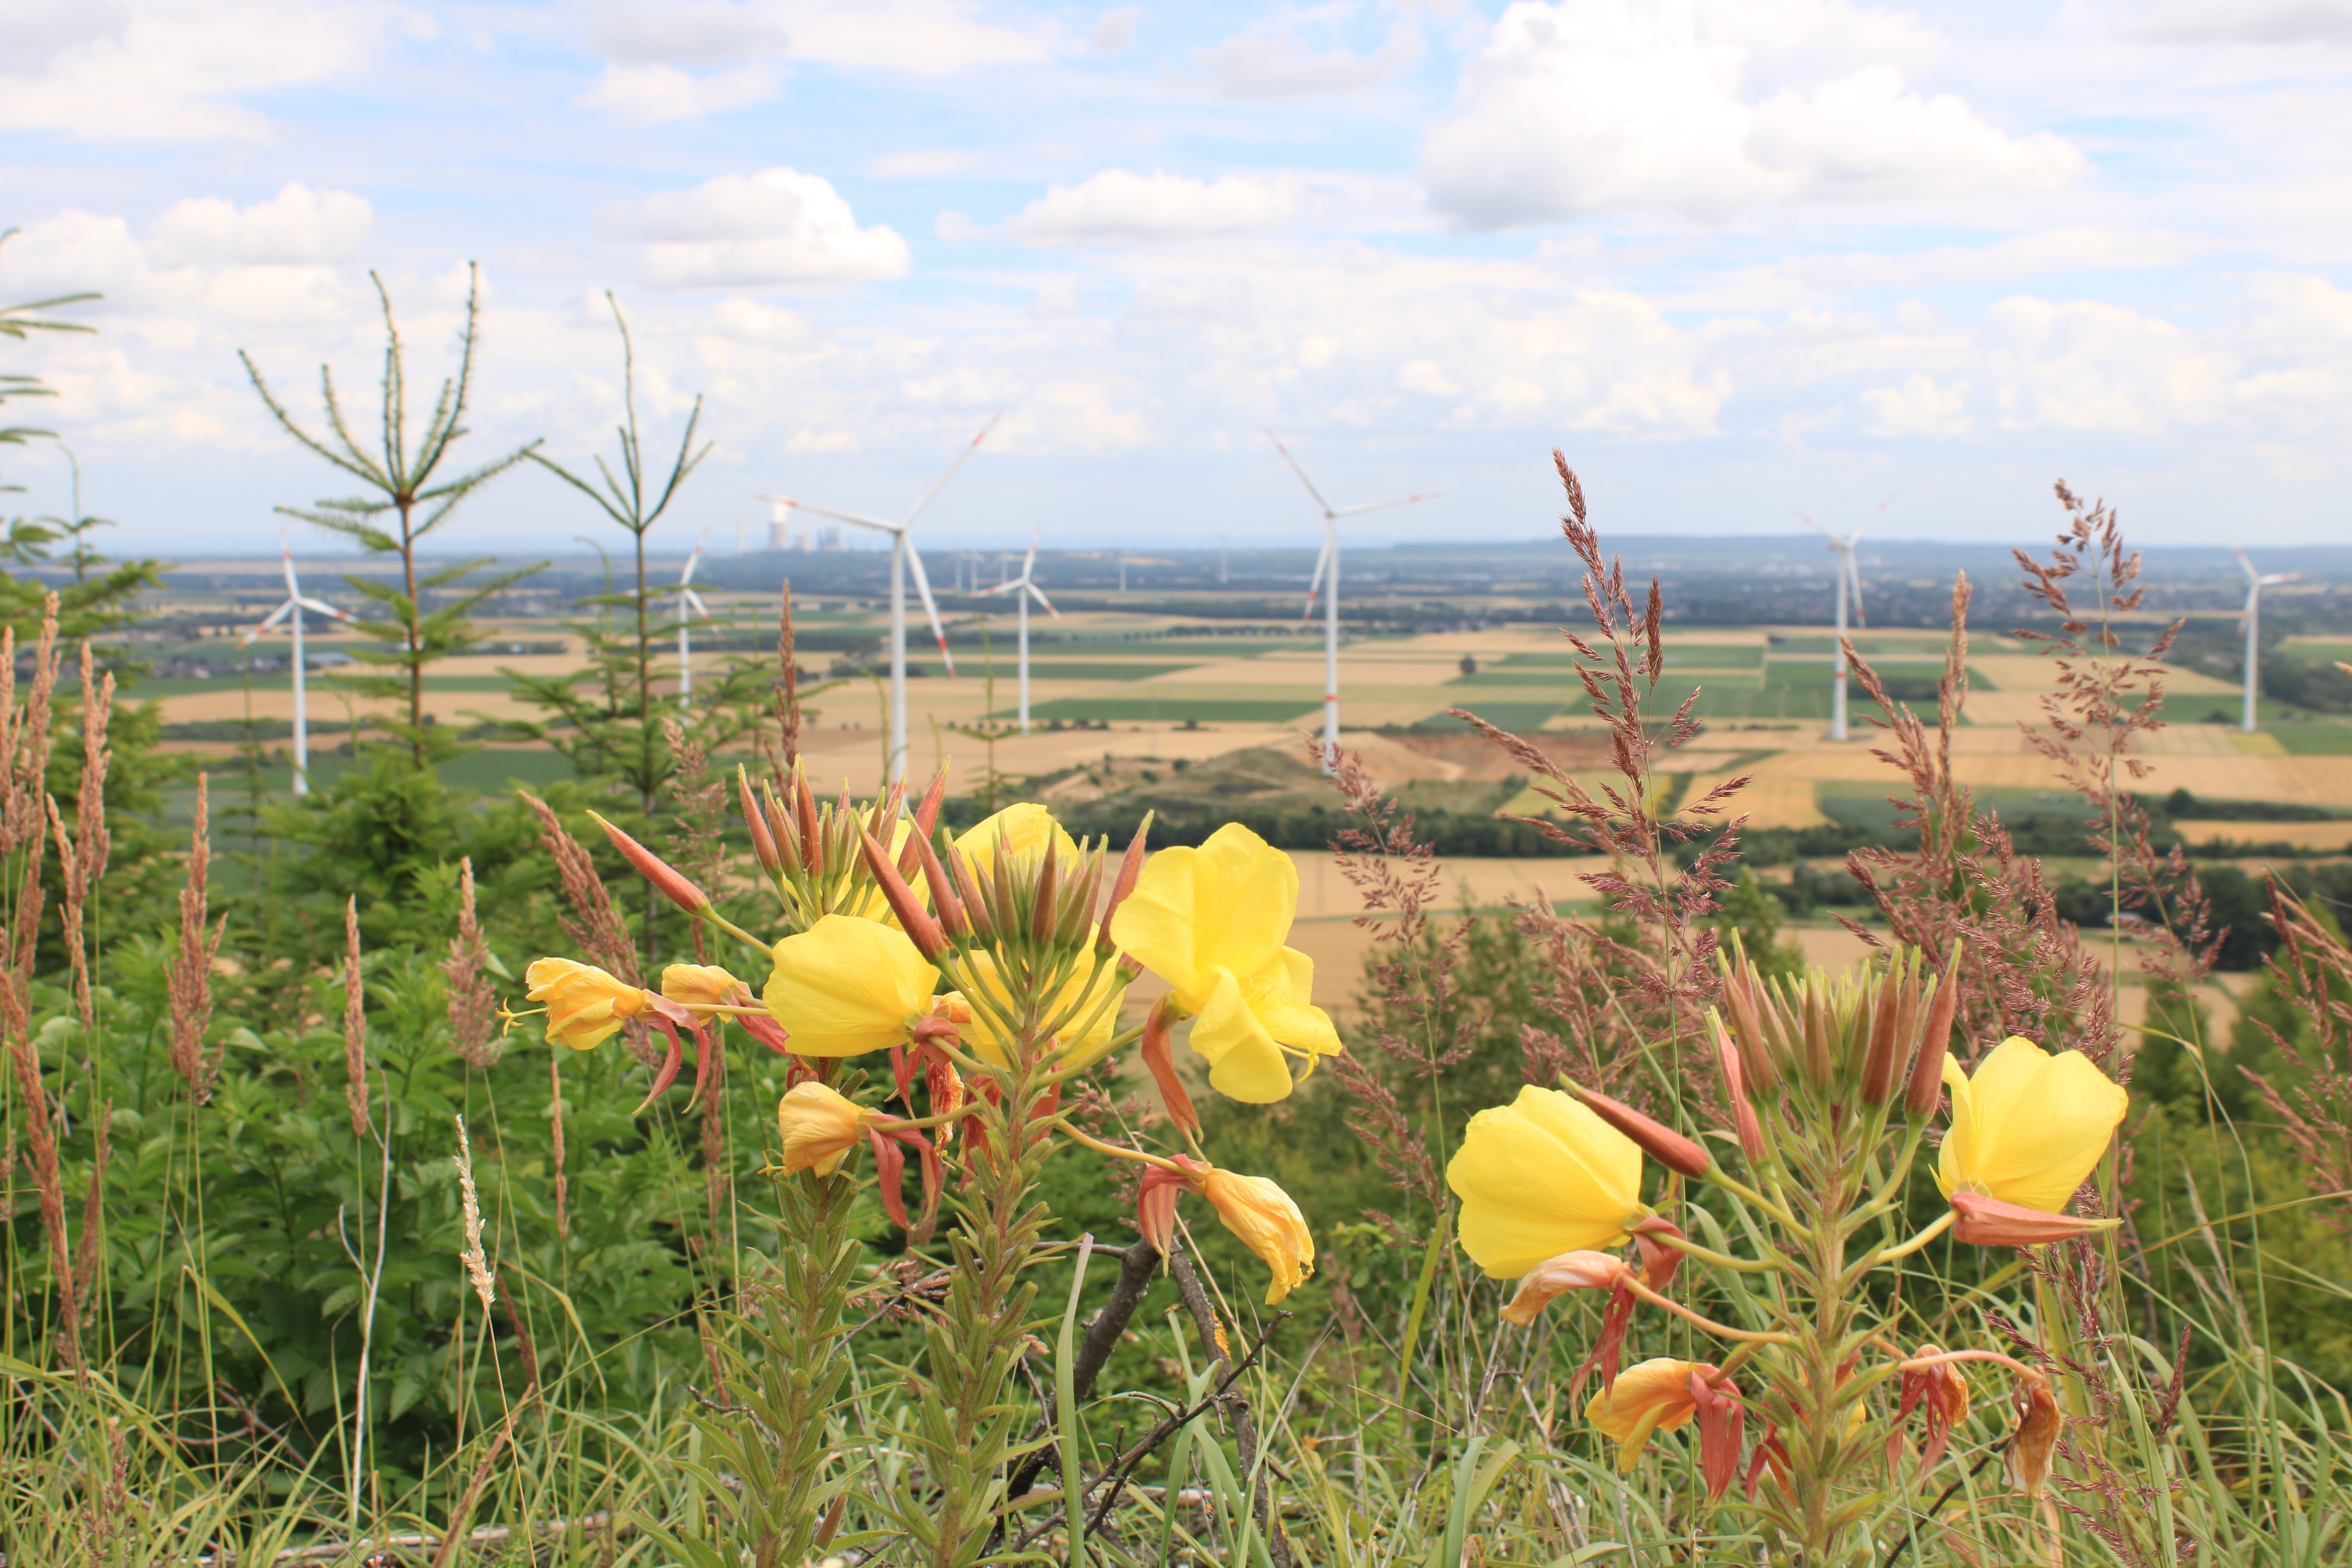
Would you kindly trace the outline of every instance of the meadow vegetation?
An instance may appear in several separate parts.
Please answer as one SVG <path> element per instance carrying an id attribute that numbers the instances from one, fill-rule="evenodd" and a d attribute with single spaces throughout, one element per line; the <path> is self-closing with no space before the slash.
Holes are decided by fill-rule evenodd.
<path id="1" fill-rule="evenodd" d="M 2062 544 L 2021 564 L 2063 676 L 2036 740 L 2081 806 L 2048 830 L 2098 872 L 2063 881 L 1958 779 L 1949 745 L 1969 703 L 1969 583 L 1958 583 L 1933 695 L 1899 698 L 1863 660 L 1902 826 L 1790 853 L 1847 854 L 1835 899 L 1874 956 L 1850 977 L 1808 972 L 1738 826 L 1740 782 L 1669 791 L 1659 764 L 1699 730 L 1669 679 L 1662 593 L 1623 580 L 1564 464 L 1565 535 L 1587 584 L 1559 672 L 1607 723 L 1607 766 L 1588 772 L 1464 712 L 1549 805 L 1507 826 L 1562 850 L 1593 902 L 1437 913 L 1447 869 L 1432 834 L 1471 831 L 1385 795 L 1356 755 L 1307 756 L 1318 817 L 1381 937 L 1361 975 L 1308 974 L 1284 947 L 1297 889 L 1276 820 L 1157 822 L 1108 796 L 1068 815 L 907 792 L 820 801 L 801 768 L 790 615 L 775 666 L 748 655 L 692 710 L 651 696 L 646 580 L 584 605 L 602 652 L 547 708 L 583 775 L 535 796 L 460 790 L 434 763 L 463 743 L 421 722 L 414 672 L 472 635 L 463 591 L 386 590 L 381 737 L 299 801 L 202 776 L 184 839 L 154 826 L 166 758 L 106 652 L 133 593 L 0 592 L 0 987 L 8 1321 L 0 1337 L 0 1549 L 9 1564 L 974 1563 L 1541 1565 L 1598 1563 L 2326 1564 L 2347 1552 L 2352 1321 L 2352 963 L 2324 880 L 2269 879 L 2249 922 L 2167 828 L 2185 803 L 2140 800 L 2135 744 L 2162 721 L 2160 638 L 2136 647 L 2137 570 L 2112 513 L 2064 492 Z M 2225 1040 L 2200 1010 L 2202 983 L 2249 924 L 2263 969 Z M 352 513 L 402 551 L 423 459 L 388 449 L 383 493 Z M 640 488 L 634 424 L 604 508 L 635 534 L 667 491 Z M 2131 970 L 2152 1001 L 2137 1030 L 2119 1005 Z"/>

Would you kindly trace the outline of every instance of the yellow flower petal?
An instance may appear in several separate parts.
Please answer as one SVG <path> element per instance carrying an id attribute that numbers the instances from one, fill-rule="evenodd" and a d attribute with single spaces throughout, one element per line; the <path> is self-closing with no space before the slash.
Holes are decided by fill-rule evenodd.
<path id="1" fill-rule="evenodd" d="M 1042 855 L 1049 840 L 1056 845 L 1056 862 L 1066 868 L 1077 863 L 1078 848 L 1071 836 L 1055 822 L 1045 806 L 1034 803 L 1020 803 L 999 811 L 956 838 L 955 846 L 972 865 L 976 874 L 984 877 L 992 874 L 1000 838 L 1008 845 L 1016 861 Z"/>
<path id="2" fill-rule="evenodd" d="M 1561 1252 L 1604 1249 L 1622 1242 L 1631 1225 L 1647 1212 L 1639 1201 L 1641 1155 L 1638 1146 L 1580 1103 L 1560 1091 L 1528 1085 L 1510 1106 L 1484 1110 L 1473 1117 L 1447 1172 L 1448 1185 L 1463 1200 L 1459 1224 L 1460 1245 L 1491 1279 L 1517 1279 Z"/>
<path id="3" fill-rule="evenodd" d="M 711 1006 L 726 1004 L 731 993 L 743 984 L 722 967 L 705 965 L 673 964 L 663 971 L 661 992 L 666 998 L 684 1005 Z M 747 995 L 749 987 L 742 987 Z"/>
<path id="4" fill-rule="evenodd" d="M 1267 966 L 1241 982 L 1250 1006 L 1267 1033 L 1284 1047 L 1311 1055 L 1337 1055 L 1343 1047 L 1327 1012 L 1308 1002 L 1312 993 L 1313 965 L 1311 957 L 1286 946 Z"/>
<path id="5" fill-rule="evenodd" d="M 576 1050 L 589 1050 L 621 1030 L 624 1021 L 635 1017 L 646 1005 L 646 994 L 642 988 L 626 984 L 600 968 L 566 959 L 544 958 L 533 961 L 526 972 L 527 998 L 547 1005 L 546 1038 Z"/>
<path id="6" fill-rule="evenodd" d="M 900 930 L 871 921 L 835 914 L 824 916 L 807 931 L 782 939 L 774 948 L 775 968 L 761 994 L 767 1009 L 788 1032 L 794 1055 L 844 1058 L 888 1047 L 905 1039 L 907 1017 L 928 1012 L 938 978 L 937 971 Z"/>
<path id="7" fill-rule="evenodd" d="M 1198 849 L 1179 847 L 1159 851 L 1146 863 L 1130 895 L 1113 920 L 1114 942 L 1168 982 L 1189 1014 L 1203 1012 L 1218 969 L 1252 976 L 1276 961 L 1296 913 L 1298 878 L 1289 858 L 1239 824 L 1227 824 Z"/>
<path id="8" fill-rule="evenodd" d="M 874 1114 L 823 1083 L 804 1080 L 781 1099 L 778 1110 L 778 1127 L 782 1146 L 781 1168 L 786 1174 L 812 1169 L 820 1176 L 831 1176 L 865 1135 L 866 1126 Z"/>
<path id="9" fill-rule="evenodd" d="M 1210 1062 L 1210 1085 L 1229 1098 L 1251 1103 L 1273 1103 L 1288 1096 L 1294 1082 L 1279 1045 L 1250 1006 L 1244 988 L 1229 970 L 1213 970 L 1213 983 L 1192 1028 L 1190 1041 L 1192 1048 Z"/>
<path id="10" fill-rule="evenodd" d="M 1972 1078 L 1965 1078 L 1948 1058 L 1944 1076 L 1953 1093 L 1953 1119 L 1935 1171 L 1938 1186 L 1947 1196 L 1964 1189 L 2046 1213 L 2060 1213 L 2106 1151 L 2109 1139 L 2128 1109 L 2128 1095 L 2078 1050 L 2052 1056 L 2032 1042 L 2013 1036 L 1984 1058 Z"/>

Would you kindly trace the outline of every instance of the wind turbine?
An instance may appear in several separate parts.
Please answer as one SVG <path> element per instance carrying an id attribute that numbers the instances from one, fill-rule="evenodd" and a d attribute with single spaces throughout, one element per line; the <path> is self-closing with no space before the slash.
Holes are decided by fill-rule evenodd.
<path id="1" fill-rule="evenodd" d="M 284 531 L 280 531 L 283 567 L 289 597 L 241 640 L 248 647 L 265 632 L 290 616 L 292 645 L 292 677 L 293 708 L 292 732 L 294 770 L 291 793 L 298 796 L 309 794 L 303 610 L 308 609 L 337 620 L 349 621 L 352 618 L 331 605 L 302 595 Z"/>
<path id="2" fill-rule="evenodd" d="M 1415 494 L 1391 500 L 1334 509 L 1284 446 L 1268 429 L 1269 439 L 1297 474 L 1326 520 L 1326 537 L 1310 584 L 1302 620 L 1311 619 L 1316 595 L 1328 575 L 1329 591 L 1326 603 L 1326 691 L 1324 722 L 1325 773 L 1335 772 L 1334 758 L 1339 741 L 1339 538 L 1338 522 L 1342 518 L 1431 499 L 1438 492 Z"/>
<path id="3" fill-rule="evenodd" d="M 993 416 L 913 504 L 903 520 L 898 522 L 827 509 L 792 498 L 775 498 L 780 507 L 806 510 L 835 521 L 886 533 L 891 537 L 889 739 L 885 784 L 904 775 L 907 759 L 906 645 L 906 578 L 909 566 L 949 676 L 953 677 L 954 668 L 932 595 L 919 554 L 911 548 L 909 531 L 913 524 L 1003 416 Z"/>
<path id="4" fill-rule="evenodd" d="M 2242 731 L 2251 734 L 2256 731 L 2259 655 L 2258 633 L 2260 599 L 2263 588 L 2302 580 L 2303 573 L 2264 574 L 2258 572 L 2233 541 L 2231 548 L 2250 584 L 2244 610 L 2245 639 Z"/>
<path id="5" fill-rule="evenodd" d="M 689 627 L 691 615 L 698 613 L 707 623 L 714 620 L 704 603 L 690 586 L 691 578 L 703 553 L 708 536 L 708 529 L 689 556 L 681 574 L 677 613 L 678 684 L 678 701 L 681 709 L 690 708 L 692 690 Z"/>
<path id="6" fill-rule="evenodd" d="M 980 592 L 985 596 L 1012 592 L 1016 595 L 1018 636 L 1018 724 L 1022 734 L 1030 732 L 1029 601 L 1033 597 L 1059 621 L 1059 613 L 1033 581 L 1037 547 L 1037 535 L 1033 533 L 1033 541 L 1020 575 Z"/>
<path id="7" fill-rule="evenodd" d="M 1865 624 L 1855 551 L 1860 539 L 1885 510 L 1892 500 L 1891 495 L 1851 534 L 1842 539 L 1802 513 L 1797 513 L 1801 521 L 1830 541 L 1829 550 L 1842 558 L 1837 567 L 1836 616 L 1837 642 L 1833 651 L 1834 677 L 1830 739 L 1834 742 L 1848 740 L 1848 668 L 1843 649 L 1848 626 L 1848 594 L 1851 589 L 1855 624 Z"/>

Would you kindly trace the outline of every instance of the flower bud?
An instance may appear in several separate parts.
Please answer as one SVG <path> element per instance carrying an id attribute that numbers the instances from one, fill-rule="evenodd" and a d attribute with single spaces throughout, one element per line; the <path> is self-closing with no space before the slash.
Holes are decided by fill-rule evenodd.
<path id="1" fill-rule="evenodd" d="M 1570 1084 L 1572 1090 L 1594 1114 L 1626 1136 L 1666 1167 L 1692 1179 L 1703 1178 L 1712 1171 L 1712 1159 L 1699 1144 L 1613 1098 Z"/>
<path id="2" fill-rule="evenodd" d="M 798 1084 L 780 1100 L 777 1117 L 782 1149 L 780 1169 L 789 1174 L 810 1169 L 820 1176 L 832 1176 L 848 1153 L 864 1139 L 876 1113 L 855 1103 L 828 1086 L 813 1080 Z"/>
<path id="3" fill-rule="evenodd" d="M 1738 1048 L 1748 1088 L 1756 1094 L 1769 1094 L 1777 1084 L 1777 1070 L 1759 1015 L 1756 978 L 1751 969 L 1727 967 L 1723 987 L 1724 1010 L 1729 1015 L 1733 1041 Z"/>
<path id="4" fill-rule="evenodd" d="M 587 815 L 602 827 L 614 845 L 655 888 L 688 913 L 698 914 L 711 907 L 709 899 L 697 886 L 637 841 L 593 811 Z"/>
<path id="5" fill-rule="evenodd" d="M 750 1005 L 751 994 L 748 985 L 719 966 L 674 964 L 664 969 L 660 992 L 666 999 L 691 1007 L 712 1008 L 728 1005 Z"/>
<path id="6" fill-rule="evenodd" d="M 1158 1088 L 1163 1107 L 1171 1121 L 1180 1128 L 1197 1137 L 1202 1124 L 1177 1072 L 1172 1058 L 1172 1026 L 1184 1015 L 1172 993 L 1163 994 L 1149 1012 L 1139 1048 L 1139 1058 L 1150 1073 Z"/>
<path id="7" fill-rule="evenodd" d="M 937 959 L 950 945 L 938 921 L 924 909 L 887 853 L 871 832 L 860 829 L 860 842 L 866 866 L 876 879 L 901 927 L 926 958 Z"/>
<path id="8" fill-rule="evenodd" d="M 1742 1057 L 1721 1021 L 1710 1015 L 1710 1022 L 1714 1024 L 1718 1057 L 1742 1152 L 1751 1166 L 1759 1165 L 1766 1156 L 1759 1121 L 1745 1090 Z"/>
<path id="9" fill-rule="evenodd" d="M 1146 858 L 1145 843 L 1154 813 L 1147 812 L 1124 854 L 1097 928 L 1097 948 L 1108 952 L 1113 945 L 1111 932 L 1114 917 L 1134 889 Z"/>
<path id="10" fill-rule="evenodd" d="M 1944 973 L 1935 983 L 1907 1087 L 1905 1106 L 1906 1117 L 1919 1121 L 1933 1114 L 1941 1097 L 1945 1061 L 1948 1056 L 1958 996 L 1958 970 L 1966 945 L 1962 940 L 1955 937 Z"/>
<path id="11" fill-rule="evenodd" d="M 762 868 L 772 876 L 780 875 L 782 869 L 782 858 L 749 781 L 747 770 L 739 765 L 738 773 L 739 805 L 755 855 Z"/>

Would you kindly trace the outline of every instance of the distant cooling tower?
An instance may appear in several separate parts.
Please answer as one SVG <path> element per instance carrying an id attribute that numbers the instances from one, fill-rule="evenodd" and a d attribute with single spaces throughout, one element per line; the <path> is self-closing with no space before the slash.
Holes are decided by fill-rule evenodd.
<path id="1" fill-rule="evenodd" d="M 772 502 L 768 550 L 781 552 L 790 548 L 789 519 L 791 508 L 783 502 Z"/>

